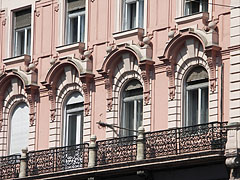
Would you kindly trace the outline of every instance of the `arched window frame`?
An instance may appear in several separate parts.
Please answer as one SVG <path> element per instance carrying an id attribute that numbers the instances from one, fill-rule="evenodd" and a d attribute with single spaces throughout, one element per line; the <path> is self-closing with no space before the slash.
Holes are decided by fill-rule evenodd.
<path id="1" fill-rule="evenodd" d="M 189 69 L 186 73 L 185 77 L 183 79 L 183 108 L 183 118 L 182 125 L 185 126 L 189 126 L 201 124 L 208 123 L 209 119 L 209 90 L 209 78 L 207 70 L 204 67 L 197 65 L 190 68 Z M 192 73 L 196 72 L 197 68 L 204 70 L 206 74 L 204 75 L 208 78 L 200 79 L 195 79 L 195 80 L 191 82 L 187 82 L 187 80 Z M 194 115 L 196 115 L 196 119 L 193 118 Z M 189 108 L 193 108 L 190 112 Z M 195 105 L 193 101 L 197 102 Z M 205 118 L 203 118 L 203 117 L 205 113 Z M 193 117 L 188 117 L 191 116 Z"/>
<path id="2" fill-rule="evenodd" d="M 120 103 L 119 110 L 120 116 L 119 114 L 120 120 L 120 126 L 126 129 L 122 129 L 120 132 L 120 136 L 123 136 L 136 135 L 136 132 L 143 122 L 143 87 L 140 81 L 136 79 L 130 79 L 125 83 L 120 91 Z M 125 93 L 127 87 L 128 88 L 131 83 L 134 82 L 134 81 L 138 83 L 136 86 L 140 86 L 131 90 L 133 90 L 135 94 L 128 96 L 127 97 Z M 129 103 L 133 103 L 133 115 L 132 113 L 133 122 L 130 122 L 130 113 L 128 117 L 129 118 L 125 118 L 128 116 L 126 115 L 127 111 L 132 107 L 128 107 L 132 105 Z"/>
<path id="3" fill-rule="evenodd" d="M 22 100 L 18 100 L 20 101 L 17 101 L 11 106 L 9 116 L 9 125 L 8 130 L 9 128 L 8 133 L 9 133 L 8 146 L 8 154 L 12 154 L 21 153 L 21 149 L 25 149 L 23 148 L 28 148 L 29 134 L 30 129 L 29 126 L 30 122 L 29 124 L 29 114 L 30 110 L 29 106 L 26 101 Z M 25 139 L 27 142 L 25 147 L 24 144 L 20 150 L 19 148 L 19 151 L 17 152 L 12 152 L 12 143 L 11 145 L 12 139 L 12 127 L 13 129 L 12 120 L 14 112 L 16 112 L 17 109 L 16 108 L 21 104 L 25 104 L 25 105 L 28 109 L 28 111 L 27 116 L 28 114 L 26 125 L 28 129 L 28 131 L 26 133 L 27 138 Z M 22 133 L 24 133 L 23 130 Z M 20 141 L 19 143 L 21 144 Z"/>
<path id="4" fill-rule="evenodd" d="M 83 95 L 78 91 L 72 91 L 71 93 L 70 91 L 64 101 L 62 109 L 62 115 L 63 119 L 62 124 L 62 144 L 66 146 L 79 144 L 83 143 L 83 133 L 84 113 L 84 104 Z M 72 129 L 74 126 L 74 122 L 76 126 L 75 132 L 76 137 L 75 142 L 69 142 L 70 135 L 69 128 L 74 132 L 74 129 Z M 75 99 L 80 99 L 79 102 L 73 103 L 67 104 L 74 95 L 75 94 L 80 94 L 78 95 L 80 96 Z M 67 106 L 69 106 L 69 112 L 67 112 Z M 77 118 L 74 120 L 75 119 L 70 120 L 71 116 L 73 118 Z M 70 125 L 70 124 L 72 124 L 71 128 Z"/>

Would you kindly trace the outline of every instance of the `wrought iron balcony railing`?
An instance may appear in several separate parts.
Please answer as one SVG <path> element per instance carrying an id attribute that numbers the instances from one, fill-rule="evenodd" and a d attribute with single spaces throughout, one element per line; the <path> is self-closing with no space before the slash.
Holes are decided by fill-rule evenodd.
<path id="1" fill-rule="evenodd" d="M 196 152 L 207 152 L 224 151 L 227 138 L 226 123 L 215 122 L 213 123 L 203 124 L 189 127 L 185 127 L 145 133 L 145 135 L 141 142 L 144 146 L 144 155 L 145 159 L 149 159 L 181 155 Z M 61 147 L 46 150 L 27 152 L 27 176 L 39 175 L 49 173 L 57 172 L 66 170 L 84 168 L 88 167 L 90 160 L 90 148 L 89 144 L 80 144 L 80 145 Z M 99 141 L 95 141 L 93 150 L 97 156 L 92 161 L 96 161 L 95 165 L 99 166 L 117 163 L 129 162 L 133 162 L 137 160 L 138 153 L 138 144 L 140 141 L 137 136 L 133 136 L 129 137 L 125 137 Z M 20 155 L 12 155 L 14 156 L 0 157 L 0 179 L 7 179 L 17 177 L 19 173 L 20 161 Z"/>
<path id="2" fill-rule="evenodd" d="M 80 144 L 78 145 L 61 147 L 44 150 L 38 151 L 33 151 L 28 153 L 28 165 L 27 172 L 28 176 L 36 175 L 55 172 L 72 169 L 82 168 L 87 167 L 88 161 L 88 144 Z"/>
<path id="3" fill-rule="evenodd" d="M 20 154 L 18 155 L 13 155 L 2 157 L 0 157 L 0 179 L 6 179 L 17 178 L 19 174 L 20 170 L 20 156 L 21 158 Z"/>

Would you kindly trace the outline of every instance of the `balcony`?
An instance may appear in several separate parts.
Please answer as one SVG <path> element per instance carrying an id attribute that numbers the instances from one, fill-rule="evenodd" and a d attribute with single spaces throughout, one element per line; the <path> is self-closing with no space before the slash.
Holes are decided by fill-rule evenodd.
<path id="1" fill-rule="evenodd" d="M 83 172 L 90 171 L 97 168 L 104 168 L 111 165 L 123 167 L 124 166 L 144 164 L 155 161 L 161 162 L 179 159 L 186 157 L 196 157 L 207 156 L 218 153 L 220 156 L 224 156 L 224 151 L 227 138 L 226 123 L 215 122 L 206 124 L 180 128 L 144 133 L 142 139 L 138 138 L 141 136 L 133 136 L 92 142 L 89 144 L 83 144 L 72 146 L 61 147 L 45 150 L 28 152 L 25 162 L 27 163 L 26 176 L 33 178 L 41 175 L 52 176 L 56 173 L 66 172 L 69 174 L 71 170 L 78 170 L 78 172 Z M 18 178 L 19 173 L 20 161 L 21 157 L 18 155 L 12 155 L 14 156 L 0 157 L 0 179 Z M 138 160 L 139 147 L 141 144 L 143 148 L 143 159 Z M 94 166 L 89 166 L 90 161 L 94 161 Z"/>

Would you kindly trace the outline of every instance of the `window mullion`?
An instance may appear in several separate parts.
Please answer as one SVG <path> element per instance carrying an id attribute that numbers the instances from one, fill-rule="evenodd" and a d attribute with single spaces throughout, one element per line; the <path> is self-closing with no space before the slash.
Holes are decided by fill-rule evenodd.
<path id="1" fill-rule="evenodd" d="M 133 129 L 136 130 L 138 129 L 136 129 L 137 127 L 137 100 L 134 100 L 134 120 Z M 136 134 L 134 131 L 134 136 Z"/>
<path id="2" fill-rule="evenodd" d="M 199 88 L 198 91 L 198 124 L 201 124 L 201 88 Z"/>
<path id="3" fill-rule="evenodd" d="M 17 47 L 18 41 L 18 33 L 15 29 L 15 42 L 14 55 L 17 56 L 18 54 L 17 50 L 19 49 L 17 49 L 18 45 Z"/>
<path id="4" fill-rule="evenodd" d="M 135 27 L 139 27 L 139 0 L 137 0 L 136 3 L 136 22 Z"/>
<path id="5" fill-rule="evenodd" d="M 25 28 L 24 31 L 24 54 L 27 54 L 27 28 Z"/>
<path id="6" fill-rule="evenodd" d="M 80 42 L 80 22 L 81 18 L 80 20 L 80 15 L 78 15 L 78 19 L 77 32 L 77 42 Z"/>

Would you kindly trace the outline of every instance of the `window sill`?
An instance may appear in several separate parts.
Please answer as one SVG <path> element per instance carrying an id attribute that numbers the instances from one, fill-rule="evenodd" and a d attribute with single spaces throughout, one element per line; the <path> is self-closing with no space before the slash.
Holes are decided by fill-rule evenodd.
<path id="1" fill-rule="evenodd" d="M 199 13 L 191 15 L 184 16 L 175 18 L 175 22 L 178 24 L 182 24 L 190 22 L 201 19 L 204 20 L 208 20 L 209 18 L 209 13 L 207 12 L 202 12 L 200 13 Z"/>
<path id="2" fill-rule="evenodd" d="M 70 51 L 79 49 L 82 50 L 84 49 L 85 45 L 85 43 L 79 42 L 78 43 L 70 44 L 65 45 L 56 47 L 56 51 L 61 54 L 62 53 Z"/>
<path id="3" fill-rule="evenodd" d="M 31 56 L 29 55 L 23 55 L 14 57 L 3 59 L 3 63 L 6 65 L 14 64 L 22 62 L 25 62 L 25 64 L 29 64 L 31 60 Z"/>
<path id="4" fill-rule="evenodd" d="M 143 36 L 144 32 L 144 29 L 140 28 L 137 28 L 133 29 L 124 31 L 118 32 L 113 33 L 113 38 L 117 40 L 118 39 L 120 39 L 136 35 L 141 36 Z"/>

